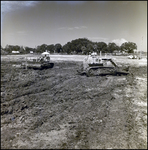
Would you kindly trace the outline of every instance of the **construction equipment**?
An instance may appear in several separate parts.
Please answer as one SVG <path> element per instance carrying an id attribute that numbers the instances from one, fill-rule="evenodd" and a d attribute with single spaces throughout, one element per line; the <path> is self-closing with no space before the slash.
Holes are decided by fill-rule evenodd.
<path id="1" fill-rule="evenodd" d="M 112 58 L 100 57 L 96 54 L 98 53 L 94 53 L 93 51 L 93 53 L 84 59 L 82 68 L 80 69 L 82 70 L 77 70 L 78 74 L 83 75 L 85 75 L 89 77 L 90 76 L 97 76 L 114 75 L 127 75 L 129 74 L 128 69 L 129 71 L 129 66 L 125 66 L 119 67 L 115 61 Z"/>
<path id="2" fill-rule="evenodd" d="M 131 55 L 127 56 L 129 59 L 137 59 L 137 56 L 135 55 Z"/>
<path id="3" fill-rule="evenodd" d="M 49 54 L 41 53 L 44 54 L 39 57 L 34 58 L 36 57 L 30 57 L 26 58 L 26 61 L 22 63 L 21 67 L 25 69 L 25 68 L 28 69 L 37 69 L 41 70 L 44 69 L 53 68 L 54 64 L 55 63 L 51 63 L 50 60 Z"/>

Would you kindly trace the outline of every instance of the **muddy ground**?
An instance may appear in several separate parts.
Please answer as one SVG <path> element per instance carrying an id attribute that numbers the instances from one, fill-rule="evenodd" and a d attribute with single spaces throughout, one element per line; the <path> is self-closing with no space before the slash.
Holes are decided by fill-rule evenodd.
<path id="1" fill-rule="evenodd" d="M 147 66 L 136 67 L 131 65 L 130 70 L 129 70 L 131 74 L 127 76 L 99 76 L 91 77 L 81 76 L 77 74 L 77 70 L 81 67 L 82 62 L 59 61 L 54 63 L 54 67 L 52 69 L 42 70 L 31 70 L 20 69 L 12 67 L 12 63 L 3 61 L 1 63 L 1 148 L 9 149 L 13 148 L 18 149 L 22 148 L 37 149 L 50 149 L 54 148 L 65 149 L 75 149 L 79 148 L 84 149 L 90 149 L 94 148 L 101 149 L 147 149 Z"/>

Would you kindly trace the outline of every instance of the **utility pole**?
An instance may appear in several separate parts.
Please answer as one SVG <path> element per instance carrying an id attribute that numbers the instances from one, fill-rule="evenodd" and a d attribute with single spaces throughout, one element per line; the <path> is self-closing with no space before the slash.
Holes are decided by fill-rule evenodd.
<path id="1" fill-rule="evenodd" d="M 100 52 L 100 58 L 101 56 L 101 50 Z"/>
<path id="2" fill-rule="evenodd" d="M 35 44 L 35 54 L 37 54 L 37 51 L 36 53 L 37 49 L 37 46 Z"/>
<path id="3" fill-rule="evenodd" d="M 26 63 L 25 61 L 26 66 L 25 64 L 26 68 L 27 71 L 27 52 L 25 47 L 25 51 L 26 55 L 25 59 Z"/>
<path id="4" fill-rule="evenodd" d="M 140 60 L 142 56 L 141 55 L 142 49 L 143 39 L 143 35 L 142 38 L 141 45 L 140 56 Z"/>

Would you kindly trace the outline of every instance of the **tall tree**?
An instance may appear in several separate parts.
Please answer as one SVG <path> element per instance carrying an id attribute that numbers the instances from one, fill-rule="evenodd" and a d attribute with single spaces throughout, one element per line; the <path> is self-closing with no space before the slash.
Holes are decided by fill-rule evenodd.
<path id="1" fill-rule="evenodd" d="M 113 51 L 118 49 L 118 46 L 113 42 L 108 44 L 108 49 L 111 54 Z"/>
<path id="2" fill-rule="evenodd" d="M 87 48 L 85 46 L 81 46 L 81 48 L 82 54 L 86 55 L 87 53 Z"/>
<path id="3" fill-rule="evenodd" d="M 47 47 L 47 51 L 50 51 L 50 53 L 54 53 L 55 48 L 54 44 L 50 44 L 52 45 L 47 45 L 46 49 Z"/>
<path id="4" fill-rule="evenodd" d="M 70 45 L 72 43 L 69 42 L 67 43 L 63 46 L 63 51 L 68 54 L 72 53 L 71 52 Z"/>
<path id="5" fill-rule="evenodd" d="M 88 53 L 91 52 L 95 51 L 94 50 L 93 44 L 91 43 L 87 45 L 87 49 Z"/>
<path id="6" fill-rule="evenodd" d="M 33 48 L 27 47 L 26 45 L 25 50 L 25 52 L 26 54 L 31 52 L 29 51 L 33 51 Z"/>
<path id="7" fill-rule="evenodd" d="M 20 46 L 20 53 L 24 54 L 25 50 L 24 52 L 24 47 L 22 46 Z"/>
<path id="8" fill-rule="evenodd" d="M 37 51 L 36 49 L 37 53 L 41 53 L 47 50 L 47 44 L 43 44 L 39 46 L 37 46 Z"/>
<path id="9" fill-rule="evenodd" d="M 104 42 L 98 42 L 97 45 L 98 48 L 97 49 L 98 54 L 101 50 L 104 54 L 104 52 L 107 52 L 107 44 Z"/>
<path id="10" fill-rule="evenodd" d="M 122 51 L 127 51 L 129 53 L 133 53 L 135 49 L 136 50 L 137 50 L 137 46 L 136 43 L 132 42 L 126 42 L 124 43 L 120 46 L 120 47 Z"/>
<path id="11" fill-rule="evenodd" d="M 58 53 L 62 52 L 62 45 L 58 43 L 56 44 L 55 45 L 55 52 Z"/>

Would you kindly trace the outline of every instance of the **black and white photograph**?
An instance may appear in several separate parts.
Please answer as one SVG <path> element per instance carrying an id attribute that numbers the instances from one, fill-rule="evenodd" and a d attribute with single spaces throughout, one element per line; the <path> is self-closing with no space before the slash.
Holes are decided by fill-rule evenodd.
<path id="1" fill-rule="evenodd" d="M 1 1 L 1 148 L 4 149 L 147 149 L 147 1 Z"/>

